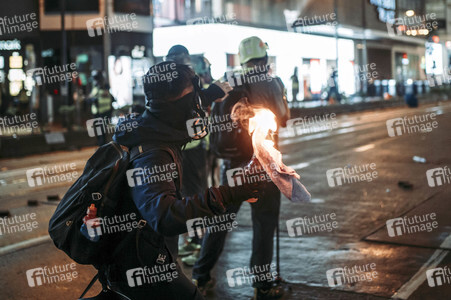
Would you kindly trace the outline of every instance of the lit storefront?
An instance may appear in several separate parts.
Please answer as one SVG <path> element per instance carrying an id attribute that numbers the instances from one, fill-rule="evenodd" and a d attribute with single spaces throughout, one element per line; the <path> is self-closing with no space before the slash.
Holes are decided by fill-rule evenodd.
<path id="1" fill-rule="evenodd" d="M 27 77 L 27 71 L 36 65 L 36 57 L 35 44 L 25 39 L 8 39 L 6 40 L 0 40 L 0 83 L 5 86 L 4 91 L 12 97 L 17 97 L 22 89 L 26 90 L 27 97 L 31 96 L 31 92 L 33 88 L 33 82 L 29 75 Z M 13 105 L 13 103 L 9 103 L 9 105 Z M 34 96 L 32 101 L 35 101 Z"/>
<path id="2" fill-rule="evenodd" d="M 165 56 L 170 48 L 176 43 L 186 46 L 191 54 L 203 54 L 211 63 L 212 76 L 217 79 L 223 77 L 225 72 L 231 70 L 235 66 L 230 66 L 230 55 L 237 55 L 238 47 L 241 40 L 250 36 L 258 36 L 269 45 L 268 55 L 275 66 L 274 73 L 281 78 L 288 90 L 291 90 L 291 80 L 295 67 L 298 67 L 299 85 L 299 93 L 297 98 L 301 100 L 311 98 L 312 92 L 318 94 L 327 87 L 328 81 L 336 61 L 336 39 L 329 37 L 317 36 L 290 32 L 233 25 L 219 24 L 201 24 L 203 25 L 177 26 L 158 28 L 154 29 L 154 56 Z M 341 92 L 349 95 L 355 93 L 356 87 L 354 73 L 354 42 L 349 39 L 339 39 L 338 44 L 339 84 Z M 290 101 L 292 93 L 287 93 Z"/>

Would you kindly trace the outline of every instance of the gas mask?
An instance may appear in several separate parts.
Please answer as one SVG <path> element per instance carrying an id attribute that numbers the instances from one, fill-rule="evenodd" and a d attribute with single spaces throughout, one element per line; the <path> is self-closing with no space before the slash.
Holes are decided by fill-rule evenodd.
<path id="1" fill-rule="evenodd" d="M 194 88 L 194 93 L 195 93 L 193 101 L 193 108 L 191 114 L 191 118 L 186 121 L 187 130 L 190 136 L 193 140 L 199 140 L 204 138 L 208 133 L 208 119 L 204 110 L 203 111 L 202 103 L 207 103 L 207 101 L 200 85 L 201 83 L 200 78 L 196 75 L 192 80 Z"/>
<path id="2" fill-rule="evenodd" d="M 205 111 L 203 110 L 202 103 L 207 103 L 207 101 L 200 86 L 200 78 L 196 75 L 192 80 L 194 90 L 180 98 L 173 101 L 154 99 L 148 104 L 150 112 L 152 113 L 160 119 L 163 120 L 172 127 L 179 130 L 188 131 L 189 136 L 193 139 L 196 140 L 204 138 L 208 133 L 207 129 L 208 127 L 208 122 Z M 150 98 L 149 93 L 146 95 Z"/>

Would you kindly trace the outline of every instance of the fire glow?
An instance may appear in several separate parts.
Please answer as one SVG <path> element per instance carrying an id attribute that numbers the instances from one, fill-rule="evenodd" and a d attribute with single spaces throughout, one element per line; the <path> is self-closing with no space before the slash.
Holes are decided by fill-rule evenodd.
<path id="1" fill-rule="evenodd" d="M 273 140 L 267 138 L 277 131 L 278 127 L 274 113 L 268 109 L 260 107 L 253 107 L 247 104 L 238 102 L 234 107 L 232 111 L 232 118 L 241 122 L 244 127 L 248 127 L 248 132 L 252 137 L 252 143 L 254 154 L 273 182 L 287 198 L 294 202 L 307 202 L 311 200 L 311 195 L 299 180 L 300 177 L 295 170 L 285 165 L 282 160 L 282 154 L 275 148 L 275 144 Z M 274 176 L 274 169 L 271 169 L 271 166 L 276 166 L 277 176 Z M 246 125 L 248 119 L 248 126 Z"/>
<path id="2" fill-rule="evenodd" d="M 291 175 L 300 180 L 300 177 L 295 170 L 285 165 L 282 161 L 282 154 L 274 146 L 274 141 L 267 139 L 268 134 L 277 131 L 277 125 L 274 114 L 270 110 L 263 108 L 254 108 L 253 111 L 255 115 L 249 119 L 249 132 L 253 133 L 252 138 L 252 143 L 255 154 L 261 163 L 264 161 L 265 151 L 269 154 L 268 158 L 272 158 L 274 160 L 280 171 Z M 271 172 L 265 168 L 269 175 Z M 262 165 L 266 167 L 266 164 Z"/>

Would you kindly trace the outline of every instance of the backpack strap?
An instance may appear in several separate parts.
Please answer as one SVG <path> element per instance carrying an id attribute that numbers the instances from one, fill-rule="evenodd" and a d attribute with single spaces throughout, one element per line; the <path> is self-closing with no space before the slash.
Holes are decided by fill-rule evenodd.
<path id="1" fill-rule="evenodd" d="M 182 184 L 182 172 L 181 167 L 179 163 L 177 163 L 176 155 L 172 149 L 168 146 L 155 145 L 147 144 L 141 144 L 130 149 L 130 162 L 134 161 L 136 159 L 143 154 L 150 151 L 155 150 L 163 150 L 169 153 L 172 158 L 173 162 L 176 163 L 178 174 L 179 175 L 176 181 L 177 183 L 178 188 L 181 192 Z"/>
<path id="2" fill-rule="evenodd" d="M 144 144 L 129 149 L 130 156 L 129 163 L 136 159 L 143 154 L 147 152 L 160 149 L 166 151 L 171 155 L 172 159 L 176 164 L 178 169 L 179 177 L 177 178 L 179 189 L 181 189 L 182 174 L 180 166 L 177 162 L 175 153 L 170 147 L 166 146 L 159 146 Z M 112 257 L 116 256 L 125 246 L 130 244 L 131 240 L 135 237 L 137 240 L 141 230 L 148 224 L 144 219 L 139 220 L 137 235 L 128 235 L 122 240 L 119 243 L 115 248 L 111 256 Z M 101 266 L 96 275 L 92 279 L 82 294 L 79 298 L 82 299 L 91 288 L 98 279 L 102 285 L 102 292 L 108 291 L 108 286 L 107 286 L 104 273 L 105 271 L 102 266 Z"/>

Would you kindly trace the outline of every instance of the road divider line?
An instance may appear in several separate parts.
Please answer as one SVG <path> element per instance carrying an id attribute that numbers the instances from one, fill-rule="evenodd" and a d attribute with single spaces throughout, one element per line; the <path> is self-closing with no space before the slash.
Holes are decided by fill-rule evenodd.
<path id="1" fill-rule="evenodd" d="M 449 254 L 450 250 L 437 249 L 427 261 L 423 265 L 411 279 L 404 284 L 398 291 L 393 294 L 391 298 L 396 299 L 408 299 L 412 293 L 416 291 L 421 284 L 426 280 L 426 271 L 429 269 L 434 268 Z M 451 235 L 449 235 L 442 243 L 440 246 L 441 247 L 449 246 L 451 243 Z"/>
<path id="2" fill-rule="evenodd" d="M 49 241 L 51 241 L 51 239 L 49 235 L 45 235 L 47 236 L 43 236 L 23 241 L 13 244 L 5 246 L 0 248 L 0 256 L 1 256 L 18 251 L 24 249 L 39 245 Z"/>
<path id="3" fill-rule="evenodd" d="M 374 148 L 376 146 L 373 144 L 366 144 L 368 145 L 361 146 L 354 149 L 355 152 L 363 152 Z"/>

